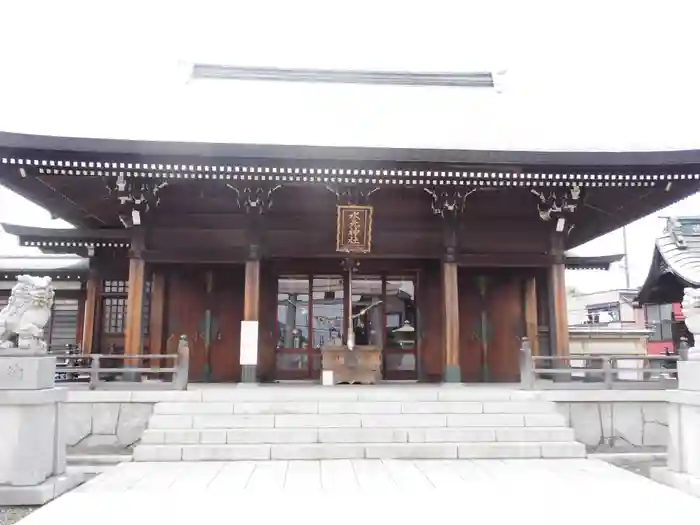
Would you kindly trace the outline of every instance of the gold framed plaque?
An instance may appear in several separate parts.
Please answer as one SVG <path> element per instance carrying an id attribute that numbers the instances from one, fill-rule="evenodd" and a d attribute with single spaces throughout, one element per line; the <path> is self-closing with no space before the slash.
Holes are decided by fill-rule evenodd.
<path id="1" fill-rule="evenodd" d="M 337 251 L 347 253 L 369 253 L 371 250 L 372 236 L 372 224 L 373 206 L 346 205 L 337 205 Z"/>

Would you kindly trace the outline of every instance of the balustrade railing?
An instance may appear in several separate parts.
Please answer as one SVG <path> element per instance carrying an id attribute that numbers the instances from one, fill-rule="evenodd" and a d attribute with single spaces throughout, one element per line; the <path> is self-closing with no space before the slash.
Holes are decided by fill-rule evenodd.
<path id="1" fill-rule="evenodd" d="M 90 389 L 96 389 L 117 382 L 121 385 L 137 387 L 143 384 L 142 377 L 150 378 L 149 386 L 183 390 L 187 388 L 189 371 L 189 346 L 187 340 L 183 335 L 178 344 L 177 354 L 141 354 L 133 355 L 92 353 L 83 355 L 76 344 L 62 350 L 50 349 L 50 353 L 57 358 L 56 383 L 83 383 L 88 385 Z M 146 361 L 151 366 L 142 366 Z"/>
<path id="2" fill-rule="evenodd" d="M 681 355 L 652 355 L 589 353 L 579 353 L 563 356 L 533 356 L 528 338 L 523 338 L 520 351 L 521 384 L 523 388 L 534 389 L 677 389 L 677 380 L 676 363 L 681 359 Z"/>

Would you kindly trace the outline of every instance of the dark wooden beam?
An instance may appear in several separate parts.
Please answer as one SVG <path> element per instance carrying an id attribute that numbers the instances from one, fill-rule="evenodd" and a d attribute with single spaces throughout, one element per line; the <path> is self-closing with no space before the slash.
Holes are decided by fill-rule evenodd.
<path id="1" fill-rule="evenodd" d="M 244 246 L 239 249 L 195 251 L 185 249 L 179 250 L 145 250 L 141 252 L 141 257 L 149 263 L 180 263 L 217 264 L 244 263 L 247 258 L 247 251 Z"/>

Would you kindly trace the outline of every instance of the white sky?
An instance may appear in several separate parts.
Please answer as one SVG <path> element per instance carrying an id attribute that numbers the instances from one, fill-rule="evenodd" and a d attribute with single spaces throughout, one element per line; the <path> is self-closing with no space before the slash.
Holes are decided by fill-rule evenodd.
<path id="1" fill-rule="evenodd" d="M 574 2 L 531 0 L 448 1 L 364 0 L 326 2 L 305 0 L 193 1 L 102 0 L 98 1 L 28 1 L 0 3 L 0 125 L 0 130 L 29 133 L 122 138 L 351 145 L 368 144 L 403 147 L 460 147 L 476 149 L 615 150 L 700 149 L 700 61 L 697 56 L 697 10 L 694 2 L 605 0 Z M 428 93 L 426 89 L 218 82 L 187 83 L 185 64 L 194 61 L 240 65 L 460 71 L 507 69 L 503 94 L 439 88 Z M 696 196 L 628 227 L 632 284 L 640 285 L 648 269 L 654 238 L 664 226 L 657 214 L 699 215 L 700 197 Z M 41 226 L 53 226 L 46 213 L 3 190 L 0 194 L 0 221 Z M 570 283 L 588 291 L 625 285 L 620 271 L 608 273 L 570 272 Z M 581 253 L 611 253 L 623 250 L 620 231 L 587 244 Z M 0 237 L 0 253 L 17 252 L 15 240 Z"/>

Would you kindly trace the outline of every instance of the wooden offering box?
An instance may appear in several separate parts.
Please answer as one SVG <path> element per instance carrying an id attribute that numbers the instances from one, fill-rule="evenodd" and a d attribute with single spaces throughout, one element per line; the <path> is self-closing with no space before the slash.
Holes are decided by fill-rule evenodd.
<path id="1" fill-rule="evenodd" d="M 381 379 L 381 348 L 376 346 L 360 346 L 355 347 L 352 351 L 346 346 L 326 346 L 322 348 L 322 365 L 324 371 L 332 371 L 334 384 L 346 383 L 351 384 L 377 384 Z"/>

